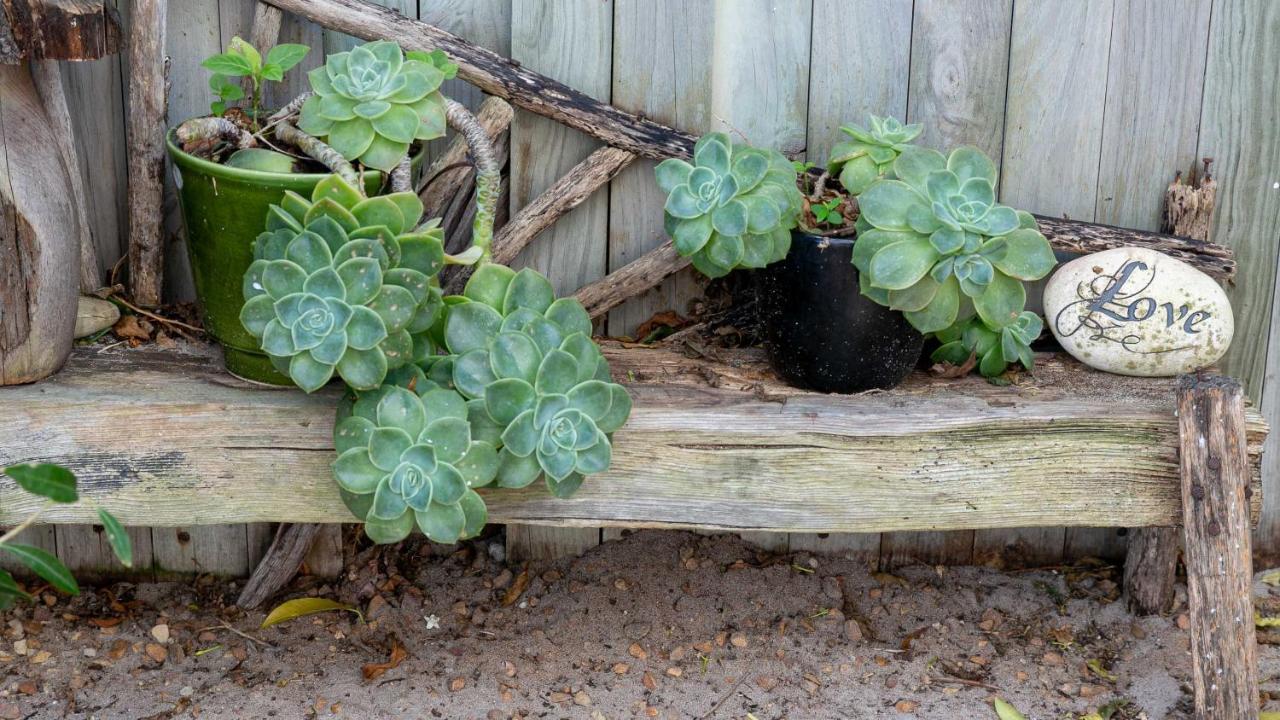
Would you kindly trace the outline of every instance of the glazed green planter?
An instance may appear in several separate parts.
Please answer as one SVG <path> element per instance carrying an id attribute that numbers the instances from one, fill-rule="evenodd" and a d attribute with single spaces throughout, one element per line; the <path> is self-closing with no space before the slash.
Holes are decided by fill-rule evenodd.
<path id="1" fill-rule="evenodd" d="M 280 202 L 287 189 L 308 197 L 325 174 L 287 174 L 238 169 L 200 159 L 177 147 L 172 129 L 166 139 L 169 154 L 174 163 L 176 184 L 184 221 L 189 259 L 205 329 L 211 337 L 223 346 L 225 366 L 233 374 L 252 381 L 284 385 L 292 384 L 290 379 L 275 369 L 254 338 L 241 325 L 239 315 L 244 303 L 242 284 L 244 276 L 253 259 L 252 243 L 263 230 L 269 206 Z M 374 196 L 382 186 L 382 174 L 367 170 L 364 175 L 366 193 Z M 422 156 L 420 152 L 413 157 L 413 173 L 416 178 L 421 169 Z"/>

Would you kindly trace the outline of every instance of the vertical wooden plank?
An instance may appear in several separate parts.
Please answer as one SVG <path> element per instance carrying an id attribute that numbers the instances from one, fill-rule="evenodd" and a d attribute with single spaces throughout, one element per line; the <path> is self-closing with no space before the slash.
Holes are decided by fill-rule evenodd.
<path id="1" fill-rule="evenodd" d="M 912 0 L 878 0 L 815 0 L 813 8 L 808 104 L 806 158 L 820 167 L 824 165 L 832 146 L 846 137 L 838 128 L 846 123 L 865 125 L 867 114 L 889 115 L 905 121 L 907 112 L 907 94 L 910 70 L 910 44 L 901 40 L 910 37 L 912 22 Z M 791 551 L 809 551 L 864 559 L 873 567 L 878 564 L 881 541 L 880 534 L 837 533 L 824 535 L 792 533 L 788 537 Z M 848 43 L 850 37 L 860 38 L 858 43 Z"/>
<path id="2" fill-rule="evenodd" d="M 419 0 L 419 15 L 422 20 L 461 37 L 473 43 L 494 51 L 505 57 L 511 55 L 512 19 L 512 0 Z M 476 88 L 462 80 L 455 79 L 446 82 L 442 92 L 473 110 L 477 109 L 486 96 Z"/>
<path id="3" fill-rule="evenodd" d="M 252 569 L 249 557 L 246 525 L 208 525 L 185 527 L 152 528 L 152 545 L 157 575 L 181 573 L 206 573 L 234 577 L 245 577 Z"/>
<path id="4" fill-rule="evenodd" d="M 807 159 L 820 166 L 825 163 L 831 147 L 847 137 L 838 130 L 841 125 L 851 123 L 865 126 L 868 113 L 906 120 L 911 47 L 906 40 L 912 33 L 912 0 L 815 0 L 813 7 L 811 60 L 809 82 Z"/>
<path id="5" fill-rule="evenodd" d="M 1159 230 L 1163 191 L 1176 169 L 1187 169 L 1195 161 L 1211 0 L 1188 0 L 1172 6 L 1161 0 L 1139 0 L 1115 4 L 1107 74 L 1106 95 L 1094 221 L 1148 230 Z M 1126 537 L 1111 528 L 1068 528 L 1064 554 L 1069 558 L 1091 556 L 1112 559 L 1124 558 Z"/>
<path id="6" fill-rule="evenodd" d="M 29 527 L 17 535 L 14 542 L 33 546 L 56 555 L 57 551 L 56 533 L 54 525 L 41 525 L 37 524 Z M 27 578 L 34 576 L 27 568 L 7 553 L 0 553 L 0 569 L 4 569 L 19 577 Z"/>
<path id="7" fill-rule="evenodd" d="M 1176 170 L 1186 170 L 1195 162 L 1204 78 L 1211 0 L 1185 0 L 1172 6 L 1161 0 L 1139 0 L 1115 5 L 1113 23 L 1101 157 L 1098 176 L 1095 222 L 1158 231 L 1164 189 Z"/>
<path id="8" fill-rule="evenodd" d="M 1212 240 L 1235 248 L 1240 268 L 1234 288 L 1229 289 L 1236 320 L 1235 340 L 1223 363 L 1224 371 L 1244 382 L 1246 394 L 1260 401 L 1262 412 L 1273 427 L 1280 427 L 1280 305 L 1275 302 L 1280 211 L 1280 135 L 1277 127 L 1280 90 L 1274 71 L 1280 64 L 1280 4 L 1263 0 L 1216 0 L 1212 11 L 1198 155 L 1215 158 L 1214 169 L 1220 188 Z M 1280 555 L 1280 433 L 1269 434 L 1263 456 L 1263 515 L 1255 536 L 1259 555 L 1273 559 Z"/>
<path id="9" fill-rule="evenodd" d="M 791 157 L 798 157 L 804 152 L 807 142 L 809 71 L 813 6 L 811 0 L 717 0 L 715 7 L 711 100 L 712 129 L 728 132 L 732 136 L 758 146 L 776 148 Z M 740 534 L 745 540 L 771 551 L 786 551 L 789 546 L 788 533 L 751 532 Z"/>
<path id="10" fill-rule="evenodd" d="M 607 3 L 563 3 L 552 0 L 513 0 L 511 16 L 511 55 L 522 64 L 605 101 L 610 98 L 612 27 L 612 6 Z M 515 266 L 532 266 L 548 276 L 559 295 L 568 295 L 582 285 L 603 276 L 606 270 L 608 197 L 598 193 L 563 218 L 516 258 Z M 511 162 L 511 210 L 513 214 L 557 180 L 561 174 L 599 147 L 598 142 L 548 119 L 517 110 L 510 132 Z M 516 557 L 546 557 L 576 554 L 599 543 L 599 528 L 542 528 L 507 526 L 508 553 Z"/>
<path id="11" fill-rule="evenodd" d="M 707 2 L 690 3 L 679 0 L 616 0 L 614 17 L 612 104 L 691 132 L 705 132 L 710 126 L 710 117 L 712 38 L 708 30 L 714 22 L 714 7 Z M 666 198 L 653 180 L 654 161 L 639 159 L 613 180 L 609 190 L 609 271 L 619 269 L 666 241 L 661 211 Z M 657 312 L 668 308 L 684 314 L 686 302 L 697 294 L 697 285 L 690 269 L 665 280 L 662 284 L 610 312 L 608 322 L 612 335 L 632 335 L 636 327 Z"/>
<path id="12" fill-rule="evenodd" d="M 999 200 L 1034 212 L 1092 220 L 1095 207 L 1112 23 L 1111 0 L 1083 0 L 1069 3 L 1018 3 L 1014 5 Z M 975 533 L 975 563 L 1033 567 L 1060 561 L 1067 532 L 1062 528 L 1031 528 L 1007 530 L 980 530 Z M 1038 293 L 1033 290 L 1029 295 L 1038 307 Z"/>
<path id="13" fill-rule="evenodd" d="M 101 526 L 60 525 L 54 526 L 58 550 L 57 555 L 80 581 L 93 582 L 126 576 L 131 578 L 146 579 L 151 577 L 153 561 L 152 532 L 150 528 L 132 527 L 126 529 L 132 543 L 133 561 L 131 569 L 124 567 L 117 559 L 106 538 Z"/>
<path id="14" fill-rule="evenodd" d="M 1004 114 L 1013 0 L 987 0 L 959 3 L 942 0 L 916 0 L 914 7 L 911 38 L 911 62 L 907 120 L 926 124 L 919 144 L 944 149 L 963 144 L 976 145 L 999 163 L 1004 135 Z M 881 568 L 887 569 L 914 562 L 930 564 L 969 564 L 973 557 L 973 531 L 886 533 L 881 541 Z"/>

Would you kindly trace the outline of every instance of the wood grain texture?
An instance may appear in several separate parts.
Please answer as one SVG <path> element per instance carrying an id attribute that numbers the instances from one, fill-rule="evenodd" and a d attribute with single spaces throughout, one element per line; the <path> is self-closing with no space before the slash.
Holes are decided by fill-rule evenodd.
<path id="1" fill-rule="evenodd" d="M 583 305 L 592 318 L 598 318 L 627 301 L 656 286 L 669 276 L 689 266 L 690 261 L 677 253 L 672 243 L 668 240 L 634 261 L 602 278 L 579 289 L 574 295 Z"/>
<path id="2" fill-rule="evenodd" d="M 164 268 L 164 232 L 162 212 L 165 158 L 163 135 L 166 123 L 165 46 L 168 0 L 138 0 L 131 6 L 128 55 L 129 71 L 129 101 L 127 118 L 129 185 L 129 255 L 130 289 L 135 302 L 145 307 L 154 307 L 161 302 Z"/>
<path id="3" fill-rule="evenodd" d="M 526 67 L 586 93 L 590 97 L 607 100 L 610 94 L 612 42 L 612 6 L 605 3 L 561 3 L 554 0 L 520 0 L 512 4 L 511 57 Z M 577 206 L 510 262 L 514 267 L 531 266 L 548 277 L 559 295 L 568 294 L 583 284 L 604 276 L 607 266 L 608 197 L 597 193 Z M 602 146 L 599 142 L 553 120 L 523 110 L 517 112 L 510 129 L 510 210 L 513 217 L 559 180 L 561 176 Z M 544 531 L 531 536 L 508 528 L 507 548 L 512 555 L 548 556 L 600 542 L 597 528 Z M 524 541 L 545 547 L 519 547 Z"/>
<path id="4" fill-rule="evenodd" d="M 27 64 L 0 66 L 0 272 L 0 386 L 36 382 L 61 368 L 71 350 L 78 300 L 80 245 L 70 173 L 57 141 L 57 130 L 47 115 Z"/>
<path id="5" fill-rule="evenodd" d="M 55 531 L 58 556 L 80 582 L 95 582 L 127 576 L 139 579 L 152 577 L 154 558 L 152 546 L 152 530 L 148 527 L 126 527 L 132 545 L 133 561 L 131 568 L 125 568 L 115 555 L 100 525 L 59 525 L 51 526 Z"/>
<path id="6" fill-rule="evenodd" d="M 838 130 L 841 125 L 852 123 L 866 127 L 868 113 L 905 120 L 907 112 L 907 94 L 910 66 L 910 43 L 903 40 L 911 36 L 913 0 L 814 0 L 810 67 L 806 158 L 819 166 L 824 166 L 831 148 L 847 137 Z"/>
<path id="7" fill-rule="evenodd" d="M 512 0 L 418 0 L 418 16 L 425 22 L 505 57 L 509 57 L 511 53 L 511 16 Z M 445 95 L 458 101 L 473 111 L 477 110 L 488 95 L 478 87 L 460 78 L 455 78 L 445 82 L 441 89 Z M 447 146 L 447 139 L 437 139 L 428 144 L 428 158 L 434 158 Z M 505 164 L 505 156 L 498 159 Z"/>
<path id="8" fill-rule="evenodd" d="M 1095 206 L 1112 25 L 1112 3 L 1108 0 L 1084 0 L 1066 3 L 1016 3 L 1012 28 L 1003 151 L 999 197 L 1005 204 L 1041 214 L 1092 220 Z"/>
<path id="9" fill-rule="evenodd" d="M 931 147 L 946 148 L 961 144 L 975 145 L 994 159 L 1000 158 L 1004 134 L 1004 113 L 1013 0 L 980 0 L 958 3 L 947 0 L 916 0 L 911 37 L 911 70 L 907 114 L 909 122 L 925 122 L 925 129 L 918 143 Z"/>
<path id="10" fill-rule="evenodd" d="M 1018 386 L 995 387 L 976 377 L 947 382 L 918 373 L 894 391 L 856 396 L 831 396 L 795 390 L 775 380 L 759 352 L 730 353 L 723 364 L 690 359 L 664 349 L 627 349 L 610 342 L 604 346 L 616 379 L 628 384 L 636 400 L 631 420 L 615 437 L 614 467 L 586 484 L 571 500 L 555 500 L 541 488 L 486 493 L 491 521 L 575 526 L 698 527 L 719 530 L 837 532 L 1072 525 L 1177 525 L 1181 514 L 1172 380 L 1122 378 L 1092 371 L 1057 355 L 1038 357 L 1036 378 Z M 126 523 L 161 527 L 243 522 L 342 522 L 350 519 L 330 478 L 332 409 L 337 387 L 311 395 L 251 386 L 224 373 L 213 356 L 169 352 L 78 349 L 65 371 L 39 385 L 4 389 L 0 436 L 15 439 L 0 446 L 0 465 L 37 460 L 66 464 L 79 474 L 84 496 L 101 503 Z M 0 485 L 0 526 L 23 518 L 37 503 L 8 484 Z M 52 508 L 45 517 L 56 523 L 92 522 L 92 507 L 82 503 Z M 1255 469 L 1266 426 L 1256 411 L 1247 411 L 1251 468 Z"/>
<path id="11" fill-rule="evenodd" d="M 1187 569 L 1187 588 L 1191 627 L 1192 680 L 1196 718 L 1258 718 L 1258 671 L 1252 596 L 1253 578 L 1250 533 L 1251 478 L 1244 395 L 1239 381 L 1221 376 L 1181 376 L 1177 392 L 1180 467 L 1184 523 L 1184 559 Z"/>
<path id="12" fill-rule="evenodd" d="M 121 46 L 120 20 L 113 3 L 100 0 L 2 0 L 0 10 L 4 15 L 4 41 L 0 43 L 0 63 L 15 64 L 23 60 L 93 60 L 117 53 Z"/>
<path id="13" fill-rule="evenodd" d="M 956 3 L 943 0 L 918 0 L 914 5 L 911 35 L 910 80 L 908 89 L 907 120 L 926 124 L 919 143 L 941 149 L 963 144 L 975 145 L 999 162 L 1004 135 L 1004 113 L 1013 0 L 981 0 L 977 2 Z M 972 532 L 947 535 L 915 533 L 903 536 L 886 536 L 882 542 L 881 566 L 890 568 L 910 562 L 966 564 L 972 561 Z"/>
<path id="14" fill-rule="evenodd" d="M 1214 2 L 1198 155 L 1214 157 L 1215 176 L 1219 184 L 1213 239 L 1237 250 L 1242 270 L 1233 290 L 1229 291 L 1236 319 L 1236 337 L 1223 363 L 1225 371 L 1243 381 L 1248 395 L 1261 398 L 1262 410 L 1267 417 L 1280 421 L 1280 309 L 1274 293 L 1280 226 L 1280 135 L 1276 123 L 1280 97 L 1273 70 L 1280 62 L 1280 4 L 1263 2 Z M 1260 556 L 1280 558 L 1280 499 L 1268 497 L 1262 523 L 1255 536 Z M 1280 493 L 1280 445 L 1271 442 L 1265 470 L 1266 486 Z"/>
<path id="15" fill-rule="evenodd" d="M 712 44 L 715 5 L 711 2 L 685 2 L 681 0 L 617 0 L 614 4 L 614 24 L 612 105 L 694 133 L 709 130 L 711 120 Z M 641 159 L 622 171 L 610 186 L 608 270 L 612 274 L 666 242 L 662 210 L 666 198 L 654 180 L 655 160 Z M 693 271 L 666 279 L 609 312 L 608 323 L 612 335 L 629 335 L 656 312 L 669 309 L 685 314 L 687 302 L 699 293 Z"/>
<path id="16" fill-rule="evenodd" d="M 1176 566 L 1181 544 L 1181 534 L 1178 528 L 1170 527 L 1132 528 L 1128 540 L 1128 548 L 1124 566 L 1123 585 L 1127 605 L 1131 612 L 1143 615 L 1161 614 L 1170 610 L 1175 597 Z"/>
<path id="17" fill-rule="evenodd" d="M 1100 222 L 1147 230 L 1159 230 L 1163 188 L 1176 170 L 1189 168 L 1196 159 L 1211 0 L 1185 0 L 1173 6 L 1160 0 L 1142 0 L 1115 4 L 1106 87 L 1107 91 L 1094 220 Z"/>

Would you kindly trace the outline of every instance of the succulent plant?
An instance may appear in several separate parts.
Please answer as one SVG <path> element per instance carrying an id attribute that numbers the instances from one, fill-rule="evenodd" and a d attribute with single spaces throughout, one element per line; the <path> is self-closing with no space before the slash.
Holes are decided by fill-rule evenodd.
<path id="1" fill-rule="evenodd" d="M 854 125 L 841 126 L 840 130 L 851 138 L 834 145 L 828 161 L 828 172 L 838 176 L 842 185 L 849 194 L 860 195 L 878 178 L 893 177 L 893 164 L 897 158 L 922 131 L 922 124 L 904 124 L 891 117 L 882 117 L 868 114 L 869 129 Z"/>
<path id="2" fill-rule="evenodd" d="M 349 51 L 328 55 L 324 66 L 312 70 L 308 75 L 314 95 L 303 104 L 298 128 L 323 140 L 350 161 L 384 171 L 391 171 L 404 158 L 413 141 L 434 139 L 445 135 L 446 123 L 443 96 L 438 92 L 442 82 L 456 72 L 456 67 L 446 61 L 442 53 L 411 52 L 406 56 L 395 42 L 373 41 L 356 47 Z"/>
<path id="3" fill-rule="evenodd" d="M 633 403 L 623 387 L 611 382 L 607 362 L 591 338 L 592 324 L 582 305 L 572 298 L 555 299 L 550 281 L 530 268 L 517 272 L 492 263 L 479 268 L 469 281 L 463 296 L 449 298 L 442 330 L 442 343 L 450 354 L 429 361 L 427 376 L 439 384 L 451 386 L 468 399 L 473 432 L 500 447 L 496 482 L 499 487 L 524 487 L 543 477 L 552 494 L 566 498 L 581 485 L 584 475 L 601 472 L 609 467 L 612 451 L 610 435 L 625 423 Z"/>
<path id="4" fill-rule="evenodd" d="M 1012 322 L 999 329 L 990 329 L 980 318 L 974 317 L 936 334 L 937 339 L 942 343 L 931 355 L 933 362 L 945 362 L 958 366 L 964 365 L 971 356 L 976 360 L 979 371 L 984 377 L 996 377 L 1003 373 L 1009 364 L 1020 362 L 1025 368 L 1032 368 L 1033 356 L 1030 345 L 1043 331 L 1043 320 L 1031 311 L 1022 311 Z"/>
<path id="5" fill-rule="evenodd" d="M 308 393 L 325 385 L 336 371 L 353 389 L 372 389 L 380 385 L 388 370 L 414 360 L 414 333 L 425 334 L 436 321 L 443 306 L 440 290 L 430 280 L 444 264 L 441 230 L 430 223 L 418 225 L 424 206 L 414 193 L 399 193 L 367 199 L 335 174 L 318 183 L 310 200 L 287 191 L 280 205 L 270 206 L 266 228 L 254 242 L 255 259 L 244 277 L 243 292 L 246 302 L 240 315 L 243 326 L 258 339 L 274 365 Z"/>
<path id="6" fill-rule="evenodd" d="M 473 437 L 466 401 L 458 392 L 430 383 L 415 366 L 406 366 L 393 373 L 389 382 L 370 392 L 349 393 L 339 405 L 333 438 L 339 455 L 331 467 L 345 503 L 365 524 L 365 533 L 379 544 L 400 541 L 416 527 L 435 542 L 449 543 L 478 534 L 487 521 L 486 505 L 474 489 L 492 483 L 500 461 L 492 443 Z"/>
<path id="7" fill-rule="evenodd" d="M 864 294 L 882 304 L 902 311 L 912 325 L 925 334 L 944 331 L 975 312 L 989 331 L 1000 334 L 1012 326 L 1024 335 L 1031 327 L 1023 318 L 1025 291 L 1021 282 L 1042 279 L 1056 263 L 1052 250 L 1031 215 L 995 202 L 996 169 L 990 159 L 974 147 L 960 147 L 946 157 L 933 150 L 907 147 L 893 163 L 894 179 L 878 179 L 859 196 L 860 229 L 853 255 Z M 1030 362 L 1030 353 L 1010 352 L 1009 357 Z"/>
<path id="8" fill-rule="evenodd" d="M 790 162 L 778 152 L 733 143 L 725 133 L 710 133 L 696 143 L 692 164 L 680 159 L 668 159 L 656 166 L 657 183 L 668 195 L 664 210 L 666 230 L 680 255 L 689 258 L 698 270 L 709 277 L 722 277 L 735 268 L 760 268 L 784 258 L 790 247 L 790 229 L 795 226 L 801 198 L 796 182 L 796 171 Z"/>

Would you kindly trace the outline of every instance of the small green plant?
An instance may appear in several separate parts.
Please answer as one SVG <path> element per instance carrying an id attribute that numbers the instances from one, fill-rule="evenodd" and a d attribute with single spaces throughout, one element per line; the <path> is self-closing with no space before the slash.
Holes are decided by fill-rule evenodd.
<path id="1" fill-rule="evenodd" d="M 894 118 L 868 115 L 869 128 L 849 124 L 839 129 L 851 138 L 839 143 L 831 150 L 827 168 L 828 172 L 839 177 L 841 184 L 847 192 L 857 196 L 862 193 L 875 181 L 884 177 L 892 177 L 893 162 L 922 133 L 922 124 L 905 125 Z"/>
<path id="2" fill-rule="evenodd" d="M 208 83 L 216 98 L 211 105 L 211 111 L 216 115 L 222 115 L 232 103 L 244 99 L 244 92 L 238 82 L 232 82 L 232 78 L 250 78 L 252 86 L 252 91 L 249 117 L 256 130 L 258 125 L 263 84 L 267 81 L 281 81 L 285 72 L 297 65 L 310 50 L 306 45 L 294 44 L 281 44 L 270 48 L 264 60 L 260 52 L 238 36 L 233 38 L 225 52 L 209 57 L 201 65 L 213 73 Z"/>
<path id="3" fill-rule="evenodd" d="M 836 226 L 841 226 L 845 223 L 845 219 L 839 210 L 840 207 L 843 203 L 843 198 L 835 197 L 820 203 L 811 204 L 810 210 L 816 219 L 820 223 Z"/>
<path id="4" fill-rule="evenodd" d="M 668 195 L 664 210 L 666 229 L 680 255 L 689 258 L 698 270 L 709 277 L 722 277 L 735 268 L 760 268 L 785 257 L 790 248 L 790 229 L 795 227 L 802 199 L 796 183 L 797 169 L 780 153 L 733 143 L 725 133 L 711 133 L 701 138 L 695 146 L 693 163 L 674 158 L 663 161 L 656 168 L 657 183 Z"/>
<path id="5" fill-rule="evenodd" d="M 556 299 L 550 282 L 537 272 L 527 268 L 518 272 L 490 263 L 479 268 L 468 283 L 463 296 L 449 299 L 442 329 L 442 344 L 450 354 L 429 361 L 426 375 L 438 384 L 454 387 L 468 402 L 473 430 L 499 448 L 498 487 L 523 488 L 541 478 L 556 497 L 569 497 L 581 484 L 585 475 L 602 472 L 609 467 L 612 455 L 611 434 L 625 423 L 633 403 L 623 387 L 611 382 L 607 361 L 591 338 L 592 324 L 582 304 L 571 298 Z"/>
<path id="6" fill-rule="evenodd" d="M 35 523 L 44 511 L 42 507 L 17 526 L 0 536 L 0 551 L 11 555 L 37 575 L 62 592 L 74 595 L 79 594 L 79 587 L 70 571 L 53 555 L 37 547 L 12 542 L 21 532 Z M 51 464 L 23 464 L 8 467 L 3 472 L 28 493 L 45 498 L 48 505 L 57 503 L 68 504 L 79 501 L 76 477 L 69 469 Z M 117 557 L 126 567 L 132 567 L 132 548 L 130 539 L 120 522 L 106 510 L 99 507 L 97 513 L 109 543 Z M 31 596 L 20 587 L 10 573 L 0 568 L 0 610 L 10 608 L 16 600 L 30 600 Z"/>
<path id="7" fill-rule="evenodd" d="M 317 185 L 310 200 L 290 191 L 269 212 L 266 229 L 254 242 L 254 261 L 244 278 L 243 291 L 246 302 L 241 313 L 241 324 L 260 341 L 273 364 L 308 393 L 323 387 L 337 372 L 352 388 L 375 389 L 381 384 L 387 372 L 414 359 L 414 334 L 425 333 L 435 323 L 443 304 L 440 290 L 431 280 L 445 264 L 442 230 L 434 223 L 419 224 L 424 207 L 415 193 L 406 191 L 367 199 L 337 175 L 329 175 Z"/>
<path id="8" fill-rule="evenodd" d="M 487 519 L 486 505 L 474 489 L 491 483 L 498 469 L 498 455 L 491 442 L 474 438 L 465 399 L 454 390 L 442 388 L 426 379 L 418 369 L 411 366 L 393 376 L 393 382 L 368 393 L 350 393 L 339 407 L 334 437 L 339 456 L 333 464 L 333 472 L 349 508 L 364 521 L 366 534 L 377 543 L 399 542 L 416 527 L 435 542 L 450 543 L 479 533 Z"/>
<path id="9" fill-rule="evenodd" d="M 314 95 L 302 105 L 299 129 L 323 140 L 350 161 L 383 171 L 393 170 L 405 156 L 412 142 L 429 140 L 443 136 L 446 128 L 444 99 L 438 90 L 444 80 L 454 76 L 457 69 L 442 53 L 411 52 L 405 55 L 395 42 L 375 41 L 355 47 L 351 51 L 329 55 L 324 66 L 311 71 L 308 75 Z"/>
<path id="10" fill-rule="evenodd" d="M 937 357 L 948 359 L 958 358 L 957 342 L 982 359 L 979 370 L 988 378 L 1002 373 L 1007 363 L 1020 362 L 1029 369 L 1033 358 L 1028 344 L 1040 333 L 1041 320 L 1024 309 L 1025 291 L 1022 282 L 1043 278 L 1057 261 L 1031 215 L 995 202 L 996 169 L 993 162 L 974 147 L 960 147 L 945 157 L 932 149 L 904 148 L 893 164 L 894 179 L 877 179 L 859 197 L 861 227 L 853 253 L 864 295 L 901 312 L 921 333 L 939 333 L 945 348 Z"/>

